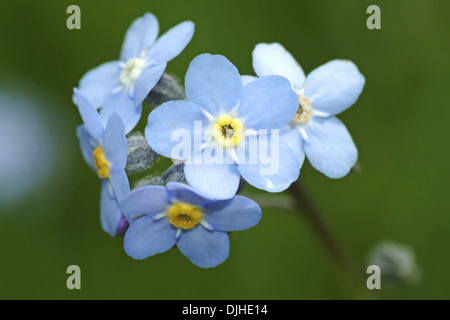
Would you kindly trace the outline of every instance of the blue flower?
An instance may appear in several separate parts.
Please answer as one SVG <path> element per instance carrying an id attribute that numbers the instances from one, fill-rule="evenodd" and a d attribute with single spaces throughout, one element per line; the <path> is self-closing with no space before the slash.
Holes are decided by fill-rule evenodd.
<path id="1" fill-rule="evenodd" d="M 82 152 L 84 158 L 94 171 L 96 171 L 102 183 L 101 191 L 100 212 L 102 228 L 112 236 L 118 233 L 122 233 L 127 224 L 123 222 L 123 216 L 119 206 L 119 202 L 130 190 L 128 179 L 124 169 L 127 161 L 127 144 L 124 125 L 120 117 L 115 113 L 110 116 L 105 129 L 96 109 L 91 104 L 85 96 L 81 94 L 78 90 L 74 89 L 74 93 L 78 106 L 79 111 L 84 123 L 77 128 L 77 135 L 79 139 Z"/>
<path id="2" fill-rule="evenodd" d="M 289 145 L 296 154 L 302 164 L 306 154 L 312 166 L 330 178 L 340 178 L 346 175 L 357 161 L 358 152 L 350 134 L 344 124 L 335 116 L 355 103 L 363 89 L 365 82 L 364 76 L 360 73 L 358 69 L 351 61 L 343 60 L 333 60 L 315 69 L 306 78 L 302 69 L 289 52 L 278 43 L 267 44 L 261 43 L 256 46 L 253 52 L 253 66 L 256 74 L 261 77 L 269 75 L 280 75 L 286 77 L 290 82 L 293 90 L 298 96 L 298 111 L 284 130 L 280 138 L 281 143 Z M 250 84 L 253 79 L 246 77 L 243 81 Z"/>
<path id="3" fill-rule="evenodd" d="M 145 133 L 150 146 L 158 153 L 166 157 L 179 160 L 187 160 L 184 169 L 185 176 L 190 185 L 209 197 L 217 199 L 229 199 L 236 193 L 241 176 L 251 185 L 270 192 L 279 192 L 285 189 L 298 178 L 300 165 L 289 146 L 278 145 L 276 133 L 292 119 L 298 109 L 298 98 L 291 88 L 288 80 L 279 76 L 270 76 L 257 79 L 244 88 L 241 77 L 236 67 L 223 56 L 204 54 L 197 57 L 192 61 L 186 74 L 185 85 L 187 101 L 171 101 L 163 104 L 150 113 Z M 262 154 L 265 148 L 270 158 L 263 159 Z M 181 152 L 177 152 L 181 144 L 185 146 Z M 182 135 L 183 140 L 179 143 L 178 134 Z"/>
<path id="4" fill-rule="evenodd" d="M 80 81 L 79 89 L 96 108 L 102 108 L 100 114 L 104 125 L 111 114 L 115 112 L 119 114 L 125 125 L 126 134 L 130 132 L 139 121 L 142 108 L 142 102 L 161 77 L 166 67 L 166 63 L 178 55 L 191 40 L 194 30 L 194 24 L 189 21 L 182 22 L 168 31 L 156 41 L 159 30 L 158 22 L 154 14 L 146 13 L 145 15 L 135 20 L 127 31 L 121 51 L 120 61 L 107 62 L 87 72 Z"/>
<path id="5" fill-rule="evenodd" d="M 135 189 L 121 200 L 121 209 L 132 223 L 124 237 L 124 248 L 128 255 L 136 259 L 144 259 L 153 255 L 167 251 L 176 244 L 179 250 L 197 266 L 205 268 L 214 267 L 222 263 L 229 257 L 229 240 L 227 232 L 244 230 L 255 226 L 261 218 L 261 210 L 255 202 L 245 197 L 236 196 L 228 200 L 217 201 L 209 199 L 200 194 L 191 187 L 182 183 L 170 182 L 166 188 L 159 186 L 149 186 Z"/>

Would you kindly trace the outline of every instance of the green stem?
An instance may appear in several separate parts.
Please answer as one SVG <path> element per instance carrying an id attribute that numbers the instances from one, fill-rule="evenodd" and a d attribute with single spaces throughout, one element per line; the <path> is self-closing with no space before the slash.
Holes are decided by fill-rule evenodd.
<path id="1" fill-rule="evenodd" d="M 349 276 L 355 280 L 360 284 L 361 280 L 358 270 L 355 266 L 354 262 L 338 243 L 335 237 L 331 232 L 322 218 L 319 212 L 301 183 L 297 181 L 290 186 L 289 190 L 297 205 L 312 228 L 328 252 L 340 268 Z"/>

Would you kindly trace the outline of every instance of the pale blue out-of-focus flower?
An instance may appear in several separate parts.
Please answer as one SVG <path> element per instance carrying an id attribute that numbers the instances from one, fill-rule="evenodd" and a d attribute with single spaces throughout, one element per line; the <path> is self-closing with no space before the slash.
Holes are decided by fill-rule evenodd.
<path id="1" fill-rule="evenodd" d="M 228 199 L 235 195 L 238 188 L 241 176 L 251 185 L 270 192 L 279 192 L 285 190 L 299 176 L 300 164 L 289 147 L 275 142 L 280 128 L 284 127 L 291 120 L 298 108 L 298 98 L 292 90 L 288 80 L 279 76 L 268 76 L 257 79 L 244 88 L 241 77 L 236 67 L 222 55 L 201 54 L 192 61 L 186 74 L 185 85 L 187 101 L 171 101 L 163 104 L 152 111 L 149 117 L 145 134 L 151 148 L 163 156 L 178 160 L 187 160 L 184 169 L 186 180 L 190 185 L 209 197 L 217 199 Z M 263 162 L 261 154 L 265 145 L 276 163 L 276 169 L 263 175 L 267 163 Z M 175 153 L 180 140 L 173 136 L 182 130 L 186 131 L 186 136 L 181 136 L 188 141 L 189 150 L 183 150 L 184 154 Z M 208 162 L 206 158 L 213 154 L 215 161 Z"/>
<path id="2" fill-rule="evenodd" d="M 306 77 L 301 67 L 288 51 L 278 43 L 267 44 L 259 43 L 253 51 L 253 66 L 256 74 L 260 77 L 271 75 L 280 75 L 285 77 L 290 81 L 293 91 L 298 95 L 298 111 L 284 130 L 280 139 L 281 143 L 288 144 L 297 155 L 298 160 L 303 164 L 306 155 L 312 166 L 330 178 L 340 178 L 346 175 L 356 163 L 358 154 L 357 149 L 345 125 L 335 116 L 348 108 L 356 102 L 365 84 L 365 78 L 351 61 L 343 60 L 333 60 L 315 69 Z M 246 83 L 251 83 L 254 79 L 247 76 L 242 80 Z M 278 112 L 270 109 L 269 113 Z"/>
<path id="3" fill-rule="evenodd" d="M 50 120 L 51 112 L 45 109 L 50 106 L 54 112 L 55 101 L 48 100 L 42 97 L 40 93 L 34 92 L 34 88 L 24 80 L 20 79 L 16 80 L 16 74 L 6 74 L 5 80 L 9 81 L 9 86 L 0 88 L 0 212 L 8 214 L 9 210 L 2 210 L 5 208 L 30 204 L 30 197 L 37 195 L 41 202 L 39 208 L 43 206 L 41 194 L 42 190 L 58 190 L 61 186 L 61 176 L 67 179 L 65 171 L 59 168 L 59 161 L 68 161 L 66 155 L 58 155 L 56 151 L 60 149 L 63 144 L 62 140 L 66 137 L 66 133 L 62 131 L 58 124 Z M 61 136 L 54 136 L 55 131 L 59 131 Z M 44 88 L 40 89 L 44 93 Z"/>
<path id="4" fill-rule="evenodd" d="M 87 72 L 80 81 L 79 89 L 96 108 L 102 108 L 100 114 L 104 126 L 112 113 L 117 112 L 124 123 L 126 133 L 130 132 L 139 121 L 142 109 L 142 103 L 148 94 L 162 76 L 168 62 L 178 55 L 190 41 L 194 32 L 194 24 L 190 21 L 182 22 L 168 31 L 158 39 L 159 25 L 155 16 L 149 12 L 135 20 L 126 33 L 120 56 L 120 61 L 107 62 Z"/>
<path id="5" fill-rule="evenodd" d="M 96 171 L 102 183 L 101 190 L 100 211 L 101 223 L 104 230 L 112 236 L 116 234 L 121 234 L 127 226 L 119 206 L 119 202 L 130 190 L 128 179 L 124 169 L 127 162 L 127 144 L 124 125 L 120 117 L 114 112 L 108 120 L 105 129 L 97 111 L 85 96 L 75 89 L 74 93 L 77 103 L 79 111 L 84 123 L 77 128 L 77 135 L 79 139 L 82 152 L 84 158 L 91 168 Z"/>
<path id="6" fill-rule="evenodd" d="M 408 285 L 415 284 L 420 280 L 421 276 L 420 272 L 413 249 L 407 246 L 389 241 L 381 243 L 374 247 L 370 253 L 367 261 L 369 265 L 376 265 L 380 268 L 382 279 L 387 282 L 387 284 L 391 286 L 400 285 Z"/>
<path id="7" fill-rule="evenodd" d="M 227 232 L 244 230 L 255 226 L 261 218 L 261 210 L 255 202 L 245 197 L 236 196 L 228 200 L 217 201 L 209 199 L 188 185 L 176 182 L 169 182 L 166 188 L 161 186 L 148 186 L 135 189 L 125 196 L 121 202 L 121 208 L 132 224 L 125 234 L 124 243 L 124 248 L 128 255 L 136 259 L 143 259 L 169 250 L 176 244 L 179 250 L 197 266 L 205 268 L 214 267 L 224 262 L 229 257 L 229 240 Z"/>

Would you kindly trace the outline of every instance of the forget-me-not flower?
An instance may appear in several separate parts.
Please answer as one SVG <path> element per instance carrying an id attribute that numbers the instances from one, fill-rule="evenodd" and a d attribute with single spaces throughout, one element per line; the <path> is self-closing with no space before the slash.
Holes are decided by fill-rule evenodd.
<path id="1" fill-rule="evenodd" d="M 209 197 L 217 199 L 229 199 L 236 193 L 241 176 L 251 185 L 270 192 L 281 192 L 299 177 L 300 164 L 289 147 L 277 143 L 276 135 L 271 133 L 287 125 L 298 109 L 298 98 L 291 88 L 288 80 L 279 76 L 267 76 L 255 80 L 244 88 L 240 74 L 234 65 L 221 55 L 202 54 L 194 59 L 189 66 L 185 80 L 186 101 L 173 101 L 167 102 L 153 110 L 149 116 L 145 134 L 150 146 L 158 153 L 166 157 L 179 160 L 187 160 L 184 169 L 187 183 Z M 184 130 L 189 133 L 191 150 L 187 154 L 178 154 L 173 152 L 179 144 L 179 139 L 173 136 L 178 130 Z M 262 173 L 268 166 L 261 155 L 264 146 L 275 164 L 273 172 Z M 205 159 L 211 154 L 215 154 L 218 161 L 208 163 Z M 196 129 L 197 123 L 201 124 L 202 131 Z M 221 155 L 217 156 L 218 151 L 224 151 Z"/>
<path id="2" fill-rule="evenodd" d="M 120 56 L 120 61 L 107 62 L 87 72 L 80 81 L 79 89 L 96 108 L 102 108 L 100 114 L 104 125 L 112 113 L 117 112 L 124 122 L 126 133 L 130 132 L 139 121 L 142 109 L 142 103 L 151 90 L 158 82 L 166 68 L 166 64 L 180 53 L 190 41 L 194 32 L 194 24 L 190 21 L 182 22 L 168 31 L 157 40 L 159 25 L 155 16 L 149 12 L 135 20 L 126 33 Z"/>
<path id="3" fill-rule="evenodd" d="M 132 190 L 121 202 L 121 208 L 132 224 L 125 234 L 124 243 L 124 248 L 128 255 L 136 259 L 144 259 L 153 255 L 167 251 L 176 244 L 179 250 L 197 266 L 205 268 L 214 267 L 222 263 L 229 257 L 229 238 L 227 232 L 244 230 L 255 226 L 261 218 L 261 210 L 255 202 L 245 197 L 236 196 L 231 199 L 218 201 L 212 200 L 200 194 L 190 186 L 176 182 L 169 182 L 166 188 L 161 186 L 147 186 Z"/>
<path id="4" fill-rule="evenodd" d="M 339 178 L 345 176 L 357 161 L 357 149 L 345 125 L 335 116 L 355 103 L 363 89 L 365 82 L 364 77 L 350 60 L 333 60 L 315 69 L 306 77 L 301 67 L 287 50 L 278 43 L 267 44 L 261 43 L 256 46 L 253 52 L 253 66 L 256 74 L 260 77 L 271 75 L 280 75 L 286 77 L 290 82 L 293 90 L 298 96 L 298 111 L 284 130 L 280 139 L 282 143 L 288 144 L 297 155 L 301 164 L 304 160 L 305 154 L 314 168 L 331 178 Z M 242 80 L 246 83 L 251 83 L 253 79 L 246 77 Z"/>
<path id="5" fill-rule="evenodd" d="M 75 89 L 74 92 L 78 106 L 79 111 L 84 123 L 77 128 L 77 132 L 83 156 L 86 161 L 97 173 L 102 183 L 101 190 L 100 213 L 102 228 L 112 236 L 116 234 L 123 233 L 123 229 L 127 227 L 127 223 L 123 221 L 123 217 L 122 212 L 119 206 L 119 202 L 130 190 L 128 179 L 124 169 L 127 161 L 127 144 L 124 125 L 120 117 L 114 113 L 109 117 L 105 128 L 96 109 L 91 104 L 87 98 Z"/>

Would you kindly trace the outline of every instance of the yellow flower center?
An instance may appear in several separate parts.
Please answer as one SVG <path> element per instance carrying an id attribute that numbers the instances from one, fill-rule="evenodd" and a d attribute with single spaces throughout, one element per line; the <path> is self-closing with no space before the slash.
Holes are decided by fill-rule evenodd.
<path id="1" fill-rule="evenodd" d="M 296 114 L 295 114 L 293 119 L 292 120 L 294 123 L 299 124 L 304 124 L 308 122 L 311 116 L 312 107 L 308 99 L 299 95 L 298 94 L 299 102 L 299 107 Z"/>
<path id="2" fill-rule="evenodd" d="M 96 166 L 99 177 L 103 179 L 108 178 L 109 174 L 109 164 L 105 157 L 103 149 L 100 146 L 93 151 L 95 166 Z"/>
<path id="3" fill-rule="evenodd" d="M 228 146 L 232 145 L 235 146 L 241 141 L 242 137 L 243 126 L 241 122 L 237 119 L 235 119 L 228 115 L 225 115 L 218 118 L 217 122 L 213 125 L 214 131 L 214 136 L 218 141 L 223 143 L 223 145 Z"/>
<path id="4" fill-rule="evenodd" d="M 168 217 L 171 224 L 178 228 L 180 227 L 184 229 L 189 229 L 194 227 L 201 221 L 202 215 L 202 211 L 197 207 L 189 204 L 181 203 L 176 203 L 171 206 L 168 210 Z"/>

